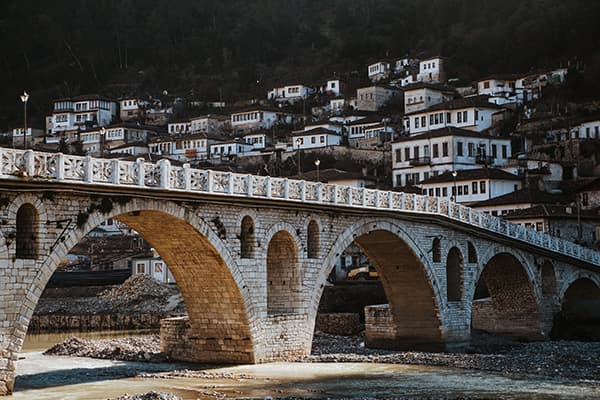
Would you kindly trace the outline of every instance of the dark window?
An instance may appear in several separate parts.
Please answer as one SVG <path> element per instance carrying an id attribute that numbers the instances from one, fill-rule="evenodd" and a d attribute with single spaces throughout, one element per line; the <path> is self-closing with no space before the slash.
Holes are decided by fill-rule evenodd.
<path id="1" fill-rule="evenodd" d="M 457 156 L 463 156 L 463 143 L 461 142 L 457 142 Z"/>
<path id="2" fill-rule="evenodd" d="M 442 155 L 443 157 L 447 157 L 448 155 L 448 142 L 443 142 L 442 145 Z"/>
<path id="3" fill-rule="evenodd" d="M 438 144 L 434 144 L 432 145 L 433 149 L 433 157 L 435 158 L 439 157 L 439 146 Z"/>
<path id="4" fill-rule="evenodd" d="M 480 181 L 480 193 L 485 194 L 486 192 L 486 182 L 484 181 Z"/>
<path id="5" fill-rule="evenodd" d="M 397 163 L 402 161 L 401 158 L 401 149 L 396 149 L 395 151 L 395 155 L 396 161 Z"/>

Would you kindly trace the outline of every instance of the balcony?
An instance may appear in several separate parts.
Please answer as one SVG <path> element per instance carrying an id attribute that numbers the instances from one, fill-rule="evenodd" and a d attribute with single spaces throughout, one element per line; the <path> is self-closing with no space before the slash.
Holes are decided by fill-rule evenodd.
<path id="1" fill-rule="evenodd" d="M 489 166 L 493 164 L 493 157 L 485 155 L 477 155 L 475 160 L 476 164 L 484 165 L 488 165 Z"/>
<path id="2" fill-rule="evenodd" d="M 431 161 L 431 159 L 428 155 L 428 157 L 423 157 L 413 158 L 409 160 L 409 164 L 412 166 L 417 166 L 430 165 Z"/>

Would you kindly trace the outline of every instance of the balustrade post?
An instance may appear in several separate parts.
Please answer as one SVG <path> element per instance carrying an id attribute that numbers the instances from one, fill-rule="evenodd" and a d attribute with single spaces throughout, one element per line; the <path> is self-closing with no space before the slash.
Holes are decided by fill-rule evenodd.
<path id="1" fill-rule="evenodd" d="M 284 185 L 283 196 L 285 200 L 289 199 L 289 182 L 288 178 L 284 178 Z"/>
<path id="2" fill-rule="evenodd" d="M 338 204 L 338 185 L 335 185 L 334 183 L 333 190 L 333 204 Z"/>
<path id="3" fill-rule="evenodd" d="M 387 191 L 388 198 L 388 202 L 387 207 L 389 209 L 393 209 L 393 192 L 391 191 Z"/>
<path id="4" fill-rule="evenodd" d="M 7 150 L 5 150 L 2 148 L 0 148 L 0 175 L 4 175 L 3 173 L 4 169 L 3 158 L 4 160 L 3 153 Z"/>
<path id="5" fill-rule="evenodd" d="M 114 184 L 118 185 L 120 181 L 120 160 L 116 159 L 111 161 L 112 168 L 111 179 L 111 183 Z"/>
<path id="6" fill-rule="evenodd" d="M 366 192 L 365 188 L 361 188 L 361 194 L 362 200 L 361 198 L 362 203 L 362 207 L 366 207 Z"/>
<path id="7" fill-rule="evenodd" d="M 301 181 L 300 184 L 300 198 L 302 202 L 305 202 L 306 198 L 306 181 Z"/>
<path id="8" fill-rule="evenodd" d="M 24 160 L 24 171 L 28 177 L 33 177 L 35 174 L 35 154 L 33 150 L 29 149 L 23 154 Z"/>
<path id="9" fill-rule="evenodd" d="M 323 201 L 323 195 L 322 184 L 323 183 L 319 182 L 317 184 L 317 201 L 318 203 L 322 203 Z"/>
<path id="10" fill-rule="evenodd" d="M 376 190 L 375 193 L 375 208 L 379 209 L 380 207 L 380 190 Z"/>
<path id="11" fill-rule="evenodd" d="M 64 154 L 62 153 L 58 153 L 57 156 L 56 175 L 56 179 L 60 181 L 64 180 Z"/>
<path id="12" fill-rule="evenodd" d="M 87 155 L 85 159 L 85 169 L 86 173 L 85 174 L 85 178 L 87 183 L 93 183 L 93 177 L 94 179 L 93 172 L 93 158 L 89 155 Z"/>
<path id="13" fill-rule="evenodd" d="M 213 182 L 214 176 L 213 178 L 213 173 L 211 170 L 207 170 L 207 191 L 208 193 L 212 193 L 213 191 Z"/>
<path id="14" fill-rule="evenodd" d="M 248 174 L 246 178 L 247 180 L 247 196 L 251 197 L 252 195 L 253 197 L 253 176 L 250 174 Z"/>
<path id="15" fill-rule="evenodd" d="M 167 159 L 162 159 L 157 163 L 159 164 L 160 178 L 160 188 L 163 189 L 169 189 L 170 185 L 170 175 L 171 165 L 169 160 Z"/>
<path id="16" fill-rule="evenodd" d="M 418 202 L 418 198 L 417 196 L 419 195 L 415 194 L 413 196 L 413 202 L 412 209 L 415 211 L 417 211 Z"/>
<path id="17" fill-rule="evenodd" d="M 190 165 L 189 163 L 185 163 L 182 167 L 183 175 L 183 184 L 184 190 L 188 191 L 191 190 L 191 174 Z"/>
<path id="18" fill-rule="evenodd" d="M 234 173 L 230 172 L 228 176 L 228 193 L 230 194 L 234 194 Z"/>
<path id="19" fill-rule="evenodd" d="M 138 158 L 136 159 L 137 171 L 137 185 L 141 187 L 145 186 L 145 162 L 143 158 Z"/>
<path id="20" fill-rule="evenodd" d="M 347 196 L 347 204 L 348 206 L 352 206 L 353 196 L 353 192 L 351 188 L 349 187 L 346 188 Z"/>
<path id="21" fill-rule="evenodd" d="M 401 192 L 400 197 L 400 210 L 404 210 L 406 209 L 405 198 L 405 193 L 403 192 Z"/>
<path id="22" fill-rule="evenodd" d="M 266 197 L 270 199 L 271 197 L 272 199 L 272 192 L 271 177 L 267 175 L 265 183 L 265 187 Z"/>

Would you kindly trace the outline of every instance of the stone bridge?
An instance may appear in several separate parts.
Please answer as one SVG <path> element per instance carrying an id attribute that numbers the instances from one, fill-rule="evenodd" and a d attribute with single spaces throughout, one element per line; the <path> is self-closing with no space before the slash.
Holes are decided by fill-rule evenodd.
<path id="1" fill-rule="evenodd" d="M 0 149 L 0 393 L 11 393 L 15 366 L 35 306 L 53 272 L 75 244 L 104 220 L 115 217 L 137 231 L 157 250 L 174 274 L 188 308 L 191 330 L 188 359 L 204 362 L 233 363 L 255 363 L 309 354 L 320 296 L 337 258 L 354 240 L 379 270 L 389 306 L 382 311 L 388 322 L 387 328 L 379 330 L 372 344 L 383 347 L 448 349 L 459 348 L 469 342 L 472 327 L 528 339 L 546 338 L 552 327 L 553 316 L 569 296 L 575 298 L 580 291 L 571 289 L 579 284 L 598 291 L 600 254 L 567 241 L 527 229 L 440 198 L 287 179 L 191 169 L 187 164 L 176 168 L 164 159 L 157 163 L 133 162 L 5 149 Z M 485 301 L 474 301 L 478 281 L 488 293 Z"/>

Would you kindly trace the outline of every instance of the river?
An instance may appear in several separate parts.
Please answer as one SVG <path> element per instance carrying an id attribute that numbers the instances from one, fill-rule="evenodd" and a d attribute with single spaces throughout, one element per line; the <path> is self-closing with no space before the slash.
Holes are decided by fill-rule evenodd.
<path id="1" fill-rule="evenodd" d="M 299 397 L 332 398 L 382 398 L 397 397 L 418 398 L 425 397 L 434 398 L 455 397 L 513 399 L 600 399 L 600 386 L 577 384 L 573 381 L 535 377 L 511 378 L 492 373 L 440 367 L 367 363 L 273 363 L 257 365 L 227 366 L 203 368 L 208 377 L 164 379 L 130 377 L 139 372 L 162 372 L 191 367 L 181 364 L 167 363 L 155 364 L 82 358 L 47 356 L 41 355 L 43 350 L 73 334 L 28 335 L 18 363 L 14 399 L 59 400 L 109 399 L 128 393 L 141 393 L 153 390 L 175 393 L 184 399 L 215 399 L 216 392 L 231 398 L 247 397 L 256 398 L 295 396 Z M 88 334 L 76 334 L 81 337 L 96 338 L 131 336 L 132 332 L 107 332 Z"/>

